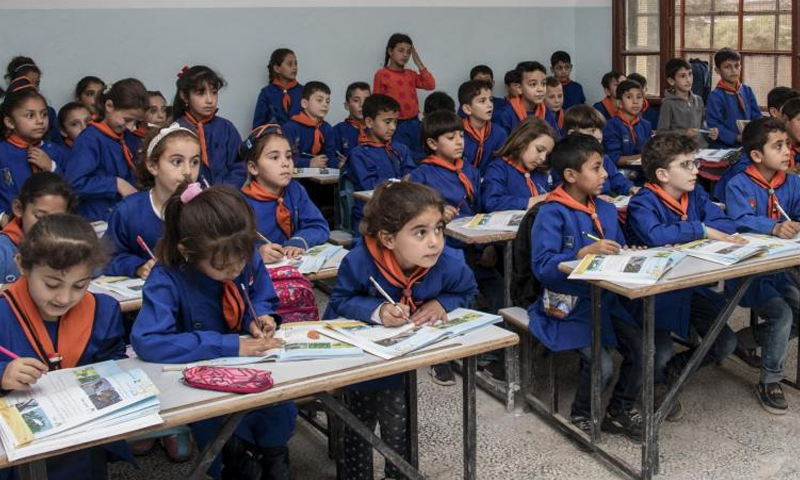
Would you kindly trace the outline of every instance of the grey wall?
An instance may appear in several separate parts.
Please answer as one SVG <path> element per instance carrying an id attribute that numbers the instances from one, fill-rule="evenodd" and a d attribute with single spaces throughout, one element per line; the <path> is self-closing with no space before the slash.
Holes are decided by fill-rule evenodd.
<path id="1" fill-rule="evenodd" d="M 342 106 L 346 84 L 360 79 L 371 83 L 374 71 L 382 65 L 384 47 L 390 33 L 401 31 L 410 34 L 422 58 L 437 80 L 437 88 L 454 95 L 473 64 L 486 63 L 494 69 L 497 81 L 496 94 L 503 95 L 502 75 L 520 60 L 537 59 L 548 65 L 551 51 L 562 49 L 570 51 L 575 65 L 574 78 L 583 84 L 590 102 L 602 96 L 599 77 L 610 68 L 611 28 L 611 8 L 599 7 L 418 8 L 383 7 L 379 8 L 256 8 L 162 9 L 0 10 L 0 63 L 3 67 L 16 54 L 31 55 L 43 71 L 42 90 L 56 109 L 69 100 L 76 81 L 84 75 L 95 74 L 108 81 L 135 75 L 151 89 L 161 89 L 171 102 L 176 74 L 183 65 L 206 64 L 220 72 L 230 84 L 220 94 L 220 114 L 232 120 L 242 133 L 249 131 L 255 98 L 266 82 L 265 64 L 272 49 L 286 45 L 298 53 L 300 82 L 316 79 L 327 82 L 333 91 L 333 105 L 328 120 L 334 124 L 346 116 Z"/>

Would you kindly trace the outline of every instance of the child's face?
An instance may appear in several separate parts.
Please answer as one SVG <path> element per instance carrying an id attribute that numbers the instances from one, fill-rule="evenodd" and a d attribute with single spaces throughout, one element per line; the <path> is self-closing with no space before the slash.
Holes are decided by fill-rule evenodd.
<path id="1" fill-rule="evenodd" d="M 166 144 L 162 153 L 155 162 L 147 160 L 147 169 L 155 177 L 155 186 L 162 191 L 171 195 L 182 182 L 195 182 L 199 174 L 201 158 L 201 150 L 197 140 L 183 137 L 176 137 L 165 140 Z"/>
<path id="2" fill-rule="evenodd" d="M 569 169 L 565 169 L 565 179 L 569 185 L 577 191 L 590 196 L 595 196 L 600 194 L 608 175 L 603 166 L 603 158 L 600 154 L 595 152 L 583 163 L 579 172 Z"/>
<path id="3" fill-rule="evenodd" d="M 693 153 L 678 154 L 665 168 L 659 169 L 656 172 L 659 183 L 663 185 L 668 185 L 681 192 L 690 192 L 694 190 L 696 186 L 698 167 Z"/>
<path id="4" fill-rule="evenodd" d="M 37 141 L 42 139 L 47 132 L 49 123 L 46 103 L 40 98 L 33 97 L 24 101 L 15 108 L 11 113 L 10 117 L 3 118 L 6 127 L 24 139 L 31 141 Z"/>
<path id="5" fill-rule="evenodd" d="M 309 99 L 303 99 L 301 102 L 301 106 L 309 116 L 317 120 L 322 120 L 328 113 L 330 106 L 330 94 L 327 94 L 321 91 L 318 91 L 313 93 Z"/>
<path id="6" fill-rule="evenodd" d="M 95 113 L 95 109 L 96 101 L 97 96 L 104 87 L 101 83 L 95 82 L 90 82 L 83 92 L 79 95 L 80 96 L 76 99 L 90 110 L 90 112 Z"/>
<path id="7" fill-rule="evenodd" d="M 220 282 L 227 282 L 232 281 L 241 274 L 245 267 L 247 262 L 247 258 L 235 259 L 231 258 L 221 259 L 204 258 L 196 264 L 196 269 L 213 280 Z"/>
<path id="8" fill-rule="evenodd" d="M 144 117 L 145 111 L 141 109 L 116 109 L 113 105 L 113 101 L 107 100 L 105 107 L 106 113 L 104 121 L 112 130 L 119 134 L 123 133 L 127 129 L 131 131 L 135 130 L 137 125 Z"/>
<path id="9" fill-rule="evenodd" d="M 415 217 L 405 224 L 401 230 L 394 235 L 381 235 L 381 240 L 385 247 L 392 250 L 401 268 L 407 271 L 417 267 L 428 268 L 433 267 L 439 259 L 444 247 L 444 232 L 445 226 L 443 217 L 440 211 L 429 206 L 423 210 Z"/>
<path id="10" fill-rule="evenodd" d="M 56 270 L 46 265 L 34 265 L 30 270 L 20 269 L 21 273 L 27 277 L 29 293 L 44 320 L 53 321 L 65 314 L 83 298 L 89 286 L 92 276 L 93 270 L 90 265 L 80 264 L 63 270 Z"/>
<path id="11" fill-rule="evenodd" d="M 89 110 L 85 108 L 77 108 L 71 111 L 66 115 L 64 125 L 61 131 L 62 135 L 74 140 L 75 140 L 80 133 L 86 128 L 91 121 L 91 114 Z"/>
<path id="12" fill-rule="evenodd" d="M 286 55 L 286 56 L 281 64 L 273 67 L 274 72 L 277 76 L 277 77 L 285 80 L 290 81 L 296 78 L 298 70 L 298 63 L 295 55 L 290 53 Z"/>
<path id="13" fill-rule="evenodd" d="M 593 136 L 598 142 L 602 143 L 603 139 L 603 131 L 599 128 L 584 128 L 573 130 L 568 131 L 567 134 L 576 133 L 584 134 Z"/>
<path id="14" fill-rule="evenodd" d="M 30 230 L 42 217 L 53 214 L 62 213 L 67 213 L 68 206 L 67 201 L 63 196 L 57 195 L 41 195 L 30 202 L 23 208 L 21 202 L 16 198 L 12 204 L 12 210 L 15 216 L 20 217 L 23 231 L 26 235 Z"/>
<path id="15" fill-rule="evenodd" d="M 635 89 L 631 89 L 624 93 L 621 99 L 621 107 L 628 115 L 635 116 L 640 113 L 643 105 L 644 97 L 643 90 L 636 88 Z"/>
<path id="16" fill-rule="evenodd" d="M 553 112 L 557 112 L 561 110 L 563 106 L 564 101 L 563 92 L 563 88 L 560 84 L 554 87 L 547 86 L 546 89 L 545 103 L 548 109 Z"/>
<path id="17" fill-rule="evenodd" d="M 571 74 L 572 69 L 572 65 L 569 63 L 561 61 L 551 66 L 552 72 L 554 76 L 561 80 L 565 80 L 569 78 Z"/>
<path id="18" fill-rule="evenodd" d="M 288 186 L 291 181 L 294 167 L 292 155 L 292 149 L 288 141 L 284 138 L 275 136 L 271 136 L 264 145 L 263 149 L 256 162 L 248 162 L 248 173 L 261 185 L 274 193 L 278 193 L 282 189 Z"/>
<path id="19" fill-rule="evenodd" d="M 538 70 L 531 72 L 523 72 L 522 76 L 521 93 L 523 98 L 532 104 L 538 105 L 543 102 L 546 94 L 546 88 L 545 81 L 546 77 L 545 73 Z"/>
<path id="20" fill-rule="evenodd" d="M 755 150 L 751 151 L 751 159 L 762 166 L 765 170 L 774 172 L 781 171 L 787 171 L 789 167 L 790 157 L 791 152 L 789 148 L 788 137 L 785 132 L 775 131 L 769 133 L 767 141 L 764 146 L 762 151 Z"/>
<path id="21" fill-rule="evenodd" d="M 399 112 L 395 111 L 396 112 L 380 111 L 374 119 L 365 116 L 365 124 L 377 141 L 384 143 L 391 141 L 392 138 L 396 130 L 399 116 Z"/>
<path id="22" fill-rule="evenodd" d="M 486 81 L 490 83 L 494 86 L 494 81 L 491 75 L 490 75 L 486 73 L 478 73 L 473 76 L 471 80 L 476 81 Z"/>
<path id="23" fill-rule="evenodd" d="M 796 115 L 793 119 L 786 119 L 784 123 L 784 128 L 786 129 L 787 135 L 789 139 L 793 144 L 797 145 L 800 141 L 800 115 Z"/>
<path id="24" fill-rule="evenodd" d="M 363 115 L 362 110 L 364 101 L 370 94 L 370 90 L 356 89 L 351 94 L 350 98 L 345 103 L 345 108 L 349 113 L 350 117 L 359 120 L 363 120 Z"/>
<path id="25" fill-rule="evenodd" d="M 616 79 L 612 79 L 610 83 L 608 88 L 604 88 L 604 93 L 605 91 L 606 96 L 610 96 L 611 98 L 616 99 L 616 89 L 620 82 L 621 82 L 627 79 L 624 75 Z"/>
<path id="26" fill-rule="evenodd" d="M 531 171 L 541 166 L 545 163 L 547 156 L 552 150 L 554 147 L 554 139 L 548 135 L 541 135 L 528 144 L 521 154 L 520 159 L 521 163 L 526 170 Z"/>
<path id="27" fill-rule="evenodd" d="M 732 84 L 738 82 L 740 78 L 741 68 L 741 61 L 737 60 L 727 60 L 722 62 L 719 68 L 715 68 L 717 72 L 724 81 Z"/>
<path id="28" fill-rule="evenodd" d="M 480 92 L 478 96 L 474 97 L 470 103 L 462 106 L 465 114 L 469 116 L 484 122 L 487 122 L 491 120 L 493 112 L 492 91 L 487 89 L 485 89 Z"/>
<path id="29" fill-rule="evenodd" d="M 388 54 L 389 54 L 390 64 L 400 67 L 404 67 L 407 63 L 411 56 L 412 50 L 412 45 L 407 43 L 402 42 L 395 45 L 394 47 L 387 50 Z"/>
<path id="30" fill-rule="evenodd" d="M 446 132 L 435 139 L 431 138 L 427 139 L 428 146 L 438 156 L 446 160 L 453 162 L 463 156 L 464 142 L 463 132 L 459 130 L 450 132 Z"/>
<path id="31" fill-rule="evenodd" d="M 667 80 L 669 85 L 673 87 L 677 91 L 683 93 L 691 91 L 693 81 L 693 77 L 691 69 L 681 68 L 675 74 L 674 78 L 668 78 Z"/>
<path id="32" fill-rule="evenodd" d="M 149 97 L 149 106 L 145 115 L 145 121 L 147 124 L 151 124 L 159 126 L 166 126 L 167 116 L 167 107 L 165 99 L 160 96 L 157 95 Z"/>
<path id="33" fill-rule="evenodd" d="M 201 88 L 189 91 L 188 108 L 193 115 L 200 118 L 209 116 L 216 112 L 218 104 L 218 90 L 205 83 Z"/>

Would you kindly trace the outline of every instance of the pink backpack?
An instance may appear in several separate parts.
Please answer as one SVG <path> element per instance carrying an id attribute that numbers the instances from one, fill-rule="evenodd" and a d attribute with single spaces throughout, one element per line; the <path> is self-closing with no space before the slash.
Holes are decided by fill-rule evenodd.
<path id="1" fill-rule="evenodd" d="M 279 267 L 267 269 L 272 281 L 274 289 L 279 299 L 279 303 L 275 313 L 281 316 L 283 323 L 310 321 L 318 321 L 320 317 L 311 282 L 302 275 L 297 268 L 290 266 Z"/>

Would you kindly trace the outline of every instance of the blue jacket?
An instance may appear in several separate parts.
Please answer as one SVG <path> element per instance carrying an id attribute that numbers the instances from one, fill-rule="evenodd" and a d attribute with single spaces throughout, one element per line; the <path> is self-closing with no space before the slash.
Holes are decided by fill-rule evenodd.
<path id="1" fill-rule="evenodd" d="M 150 198 L 150 190 L 138 192 L 122 200 L 113 211 L 108 222 L 108 227 L 104 237 L 114 245 L 114 253 L 105 271 L 105 275 L 135 277 L 136 269 L 151 259 L 149 255 L 137 242 L 137 236 L 141 236 L 152 252 L 163 234 L 163 221 L 156 213 Z"/>
<path id="2" fill-rule="evenodd" d="M 328 224 L 317 207 L 310 199 L 305 189 L 299 182 L 292 180 L 285 189 L 283 195 L 284 205 L 290 210 L 293 231 L 291 238 L 287 238 L 276 222 L 275 211 L 278 203 L 271 201 L 259 201 L 245 195 L 246 202 L 253 208 L 258 231 L 272 242 L 287 246 L 294 246 L 304 248 L 309 248 L 326 242 L 330 235 Z"/>
<path id="3" fill-rule="evenodd" d="M 636 137 L 635 144 L 627 127 L 618 116 L 609 120 L 603 132 L 603 145 L 607 155 L 617 164 L 621 156 L 626 156 L 640 154 L 642 149 L 652 135 L 652 127 L 649 121 L 642 119 L 634 126 L 634 130 Z"/>
<path id="4" fill-rule="evenodd" d="M 562 86 L 564 98 L 563 109 L 565 110 L 575 105 L 583 104 L 587 101 L 581 84 L 575 81 L 571 81 L 567 84 Z"/>
<path id="5" fill-rule="evenodd" d="M 311 152 L 314 140 L 314 128 L 303 125 L 295 121 L 290 119 L 283 126 L 283 132 L 289 141 L 293 151 L 294 161 L 295 166 L 301 168 L 309 167 L 310 163 L 310 159 L 313 155 Z M 326 155 L 328 160 L 327 165 L 328 168 L 338 168 L 339 159 L 336 154 L 336 136 L 332 128 L 329 123 L 323 121 L 320 128 L 323 135 L 323 144 L 319 155 Z"/>
<path id="6" fill-rule="evenodd" d="M 641 118 L 646 120 L 651 123 L 651 127 L 656 125 L 657 127 L 660 113 L 660 107 L 656 105 L 650 104 L 649 105 L 648 109 L 642 112 L 640 112 Z"/>
<path id="7" fill-rule="evenodd" d="M 290 104 L 288 113 L 283 107 L 283 89 L 271 83 L 262 88 L 258 96 L 253 117 L 253 129 L 259 126 L 270 123 L 282 125 L 286 123 L 290 117 L 300 112 L 302 108 L 301 105 L 303 85 L 299 84 L 288 90 L 290 97 Z"/>
<path id="8" fill-rule="evenodd" d="M 333 127 L 335 142 L 335 146 L 336 152 L 340 153 L 346 157 L 348 157 L 351 150 L 358 145 L 359 130 L 355 127 L 346 121 L 342 121 Z"/>
<path id="9" fill-rule="evenodd" d="M 12 242 L 11 238 L 4 234 L 0 234 L 0 283 L 6 284 L 16 281 L 20 276 L 14 257 L 18 251 L 17 245 Z"/>
<path id="10" fill-rule="evenodd" d="M 601 113 L 606 120 L 607 121 L 611 119 L 612 117 L 611 113 L 608 111 L 602 101 L 598 101 L 600 102 L 596 102 L 593 106 L 597 111 Z"/>
<path id="11" fill-rule="evenodd" d="M 513 210 L 527 210 L 528 201 L 532 196 L 527 184 L 525 176 L 502 160 L 491 162 L 486 171 L 481 189 L 484 211 L 488 213 L 496 211 Z M 547 174 L 537 170 L 529 173 L 531 178 L 537 190 L 540 195 L 548 192 L 553 189 L 552 181 Z"/>
<path id="12" fill-rule="evenodd" d="M 740 107 L 737 96 L 716 88 L 711 91 L 706 102 L 706 119 L 708 128 L 719 128 L 719 136 L 717 140 L 710 143 L 710 148 L 730 148 L 739 146 L 735 139 L 739 134 L 739 130 L 736 124 L 736 120 L 752 120 L 762 117 L 756 96 L 749 86 L 742 84 L 739 92 L 744 100 L 745 108 L 743 113 Z"/>
<path id="13" fill-rule="evenodd" d="M 211 121 L 203 125 L 209 165 L 208 167 L 201 161 L 199 179 L 205 178 L 212 185 L 226 184 L 238 189 L 243 185 L 246 179 L 246 167 L 244 162 L 240 162 L 238 158 L 238 151 L 242 138 L 231 121 L 216 115 Z M 182 117 L 176 121 L 186 128 L 195 132 L 195 128 Z"/>
<path id="14" fill-rule="evenodd" d="M 499 158 L 494 156 L 494 152 L 498 151 L 506 141 L 508 134 L 504 128 L 496 124 L 492 123 L 490 132 L 488 138 L 484 141 L 484 145 L 481 159 L 478 160 L 477 168 L 479 169 L 481 177 L 484 176 L 489 164 Z M 475 156 L 479 146 L 478 141 L 473 138 L 466 131 L 464 134 L 464 146 L 463 157 L 465 162 L 475 165 Z"/>
<path id="15" fill-rule="evenodd" d="M 465 162 L 462 170 L 472 184 L 473 192 L 473 198 L 468 198 L 465 190 L 456 173 L 435 165 L 422 162 L 410 175 L 410 180 L 433 188 L 441 194 L 447 204 L 459 208 L 456 217 L 469 216 L 479 213 L 481 206 L 480 188 L 481 186 L 479 170 Z"/>
<path id="16" fill-rule="evenodd" d="M 494 111 L 492 121 L 505 129 L 510 134 L 522 122 L 519 118 L 510 103 L 507 103 L 501 111 Z M 554 121 L 557 121 L 549 110 L 546 110 L 544 121 L 552 125 Z M 528 116 L 533 115 L 533 112 L 527 112 Z"/>
<path id="17" fill-rule="evenodd" d="M 729 166 L 721 176 L 714 186 L 713 195 L 719 201 L 725 204 L 727 185 L 731 179 L 744 172 L 751 163 L 748 155 L 742 154 L 740 160 Z"/>
<path id="18" fill-rule="evenodd" d="M 10 214 L 12 201 L 17 197 L 23 184 L 31 174 L 31 165 L 27 160 L 27 150 L 15 146 L 3 140 L 0 144 L 0 212 L 4 211 Z M 62 146 L 46 140 L 40 148 L 56 163 L 56 173 L 63 174 L 69 152 Z"/>

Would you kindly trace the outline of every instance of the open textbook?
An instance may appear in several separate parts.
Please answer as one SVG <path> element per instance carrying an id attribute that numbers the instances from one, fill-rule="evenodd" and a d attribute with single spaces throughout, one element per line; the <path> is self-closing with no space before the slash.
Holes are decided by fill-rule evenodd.
<path id="1" fill-rule="evenodd" d="M 752 242 L 745 244 L 737 244 L 718 240 L 703 239 L 676 246 L 675 249 L 697 258 L 728 266 L 753 257 L 761 255 L 769 251 L 765 242 Z M 778 240 L 777 237 L 772 237 Z"/>
<path id="2" fill-rule="evenodd" d="M 142 299 L 142 291 L 144 284 L 144 280 L 140 278 L 133 278 L 122 276 L 101 276 L 92 280 L 89 290 L 93 293 L 102 293 L 110 296 L 121 302 L 123 301 L 138 300 Z"/>
<path id="3" fill-rule="evenodd" d="M 701 149 L 695 154 L 695 158 L 703 160 L 711 163 L 720 162 L 724 160 L 732 158 L 739 153 L 740 149 L 738 148 L 731 149 Z"/>
<path id="4" fill-rule="evenodd" d="M 292 259 L 285 258 L 279 262 L 267 265 L 267 268 L 276 268 L 291 265 L 296 267 L 301 274 L 317 273 L 321 270 L 331 268 L 337 268 L 347 252 L 340 246 L 325 243 L 308 249 L 304 254 L 299 257 Z"/>
<path id="5" fill-rule="evenodd" d="M 485 214 L 477 214 L 464 225 L 465 228 L 496 231 L 509 231 L 516 232 L 519 228 L 521 221 L 527 211 L 521 210 L 509 210 L 507 211 L 502 211 Z"/>
<path id="6" fill-rule="evenodd" d="M 447 323 L 418 326 L 412 323 L 393 328 L 356 322 L 349 326 L 340 326 L 333 322 L 324 322 L 324 327 L 317 328 L 319 332 L 328 337 L 352 344 L 372 354 L 385 359 L 391 359 L 417 350 L 451 337 L 461 335 L 475 329 L 499 322 L 503 319 L 499 316 L 463 308 L 458 308 L 447 314 Z"/>
<path id="7" fill-rule="evenodd" d="M 293 178 L 329 177 L 334 178 L 338 178 L 340 173 L 340 169 L 326 168 L 294 168 Z"/>
<path id="8" fill-rule="evenodd" d="M 315 322 L 297 322 L 282 325 L 280 329 L 276 331 L 275 338 L 283 339 L 284 343 L 281 348 L 270 350 L 262 357 L 225 357 L 186 364 L 165 365 L 162 371 L 181 371 L 192 366 L 238 366 L 266 362 L 281 362 L 359 356 L 363 354 L 362 349 L 346 343 L 320 335 L 317 330 L 323 327 L 323 322 Z M 337 327 L 348 328 L 363 324 L 360 322 L 343 320 L 324 323 L 333 324 Z"/>
<path id="9" fill-rule="evenodd" d="M 0 398 L 0 438 L 10 461 L 74 445 L 79 437 L 81 442 L 95 440 L 160 424 L 158 390 L 142 369 L 122 370 L 114 360 L 100 363 L 68 369 L 50 371 L 39 379 L 30 391 L 13 391 Z"/>
<path id="10" fill-rule="evenodd" d="M 664 248 L 656 248 L 645 250 L 622 250 L 619 255 L 586 255 L 568 277 L 569 279 L 584 280 L 604 280 L 616 283 L 623 283 L 641 285 L 653 285 L 668 271 L 680 262 L 687 255 L 683 253 Z"/>

